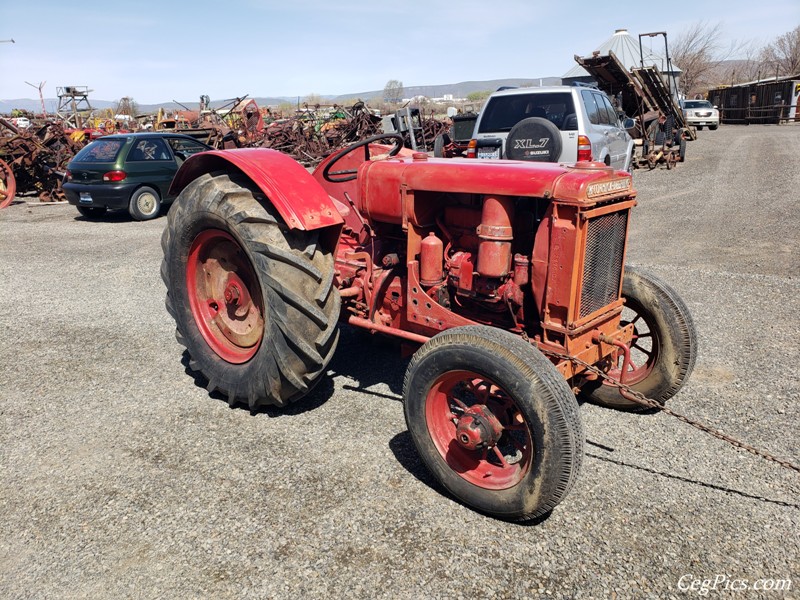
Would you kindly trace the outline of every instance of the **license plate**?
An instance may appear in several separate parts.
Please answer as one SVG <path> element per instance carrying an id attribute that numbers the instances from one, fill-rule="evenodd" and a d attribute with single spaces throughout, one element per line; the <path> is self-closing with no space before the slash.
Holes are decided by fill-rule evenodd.
<path id="1" fill-rule="evenodd" d="M 92 204 L 92 199 L 90 193 L 86 192 L 81 192 L 79 195 L 79 202 L 82 203 Z"/>
<path id="2" fill-rule="evenodd" d="M 482 159 L 500 159 L 500 147 L 477 147 L 477 158 Z"/>

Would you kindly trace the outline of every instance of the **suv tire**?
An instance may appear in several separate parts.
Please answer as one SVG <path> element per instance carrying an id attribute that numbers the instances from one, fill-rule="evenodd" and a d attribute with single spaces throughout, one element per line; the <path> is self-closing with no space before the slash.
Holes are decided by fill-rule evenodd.
<path id="1" fill-rule="evenodd" d="M 547 162 L 555 162 L 559 159 L 562 149 L 561 135 L 557 127 L 549 120 L 539 117 L 530 117 L 518 122 L 509 132 L 506 142 L 506 158 L 516 160 Z"/>

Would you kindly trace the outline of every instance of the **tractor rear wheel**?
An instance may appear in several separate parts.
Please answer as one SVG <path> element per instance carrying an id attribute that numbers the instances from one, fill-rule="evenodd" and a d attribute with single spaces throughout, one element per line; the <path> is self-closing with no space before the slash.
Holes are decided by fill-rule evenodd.
<path id="1" fill-rule="evenodd" d="M 13 202 L 16 194 L 16 179 L 10 166 L 4 161 L 0 159 L 0 209 L 5 208 Z"/>
<path id="2" fill-rule="evenodd" d="M 632 267 L 626 267 L 622 293 L 626 302 L 622 317 L 622 325 L 634 324 L 634 337 L 631 348 L 631 365 L 624 381 L 633 389 L 662 404 L 671 398 L 681 389 L 693 370 L 697 352 L 697 336 L 695 327 L 688 308 L 674 290 L 651 273 Z M 601 405 L 621 410 L 642 411 L 648 408 L 621 396 L 616 386 L 606 383 L 592 382 L 583 387 L 582 392 L 589 400 Z M 622 360 L 621 356 L 608 374 L 619 377 Z"/>
<path id="3" fill-rule="evenodd" d="M 331 237 L 288 228 L 261 192 L 224 174 L 205 174 L 188 185 L 173 204 L 162 239 L 163 256 L 162 277 L 167 287 L 166 307 L 177 323 L 176 338 L 188 351 L 191 369 L 199 372 L 208 380 L 207 390 L 223 393 L 231 406 L 241 399 L 253 410 L 262 405 L 284 405 L 305 396 L 319 380 L 331 358 L 338 341 L 339 293 L 333 288 L 334 260 Z"/>
<path id="4" fill-rule="evenodd" d="M 469 326 L 447 330 L 428 341 L 414 356 L 407 371 L 404 384 L 404 412 L 409 432 L 424 463 L 446 489 L 462 502 L 482 512 L 500 518 L 520 521 L 533 519 L 549 513 L 567 494 L 577 478 L 582 462 L 584 437 L 577 402 L 570 388 L 551 362 L 529 343 L 506 331 L 482 326 Z"/>

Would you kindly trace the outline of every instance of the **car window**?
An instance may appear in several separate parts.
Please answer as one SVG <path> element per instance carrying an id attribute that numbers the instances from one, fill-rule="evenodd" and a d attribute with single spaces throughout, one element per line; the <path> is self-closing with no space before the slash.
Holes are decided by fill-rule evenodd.
<path id="1" fill-rule="evenodd" d="M 595 96 L 590 90 L 582 90 L 581 93 L 590 123 L 593 124 L 600 124 L 600 112 L 595 100 Z"/>
<path id="2" fill-rule="evenodd" d="M 159 138 L 148 138 L 135 141 L 127 157 L 127 161 L 148 161 L 171 160 L 172 157 L 164 141 Z"/>
<path id="3" fill-rule="evenodd" d="M 507 132 L 521 120 L 531 117 L 538 117 L 547 119 L 561 129 L 567 116 L 575 113 L 574 105 L 571 94 L 567 92 L 547 92 L 544 93 L 520 94 L 494 97 L 490 99 L 483 111 L 480 121 L 478 133 L 497 132 Z"/>
<path id="4" fill-rule="evenodd" d="M 684 108 L 689 109 L 708 108 L 712 108 L 711 102 L 700 100 L 696 100 L 694 101 L 684 101 L 683 104 Z"/>
<path id="5" fill-rule="evenodd" d="M 175 153 L 180 153 L 187 156 L 208 150 L 208 147 L 196 141 L 182 138 L 168 138 L 168 142 Z"/>
<path id="6" fill-rule="evenodd" d="M 620 123 L 616 109 L 612 105 L 608 97 L 604 95 L 600 95 L 609 119 L 609 124 L 616 126 Z"/>
<path id="7" fill-rule="evenodd" d="M 77 162 L 114 162 L 127 139 L 101 139 L 92 142 L 77 153 L 73 160 Z"/>
<path id="8" fill-rule="evenodd" d="M 603 100 L 603 96 L 598 93 L 593 93 L 594 98 L 596 102 L 598 108 L 599 120 L 600 124 L 606 125 L 610 125 L 613 123 L 610 119 Z"/>

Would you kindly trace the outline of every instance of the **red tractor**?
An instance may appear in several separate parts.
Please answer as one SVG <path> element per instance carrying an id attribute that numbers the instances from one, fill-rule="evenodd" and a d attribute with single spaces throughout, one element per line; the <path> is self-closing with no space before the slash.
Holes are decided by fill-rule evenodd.
<path id="1" fill-rule="evenodd" d="M 225 395 L 231 405 L 245 401 L 252 410 L 264 405 L 285 405 L 306 395 L 325 372 L 337 344 L 339 322 L 399 339 L 416 350 L 404 379 L 404 409 L 408 428 L 424 464 L 455 497 L 477 510 L 503 519 L 528 520 L 544 515 L 564 498 L 579 475 L 584 439 L 576 394 L 604 405 L 632 410 L 643 407 L 630 397 L 637 392 L 663 404 L 686 382 L 696 359 L 696 335 L 688 309 L 672 289 L 646 272 L 624 266 L 630 212 L 637 202 L 630 175 L 598 163 L 556 164 L 433 158 L 403 149 L 400 136 L 392 134 L 366 139 L 329 157 L 311 174 L 287 156 L 273 150 L 251 149 L 206 152 L 188 159 L 175 178 L 173 192 L 181 192 L 169 214 L 163 241 L 167 307 L 177 324 L 177 340 L 189 350 L 190 368 L 206 377 L 208 389 Z"/>

